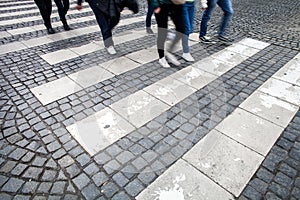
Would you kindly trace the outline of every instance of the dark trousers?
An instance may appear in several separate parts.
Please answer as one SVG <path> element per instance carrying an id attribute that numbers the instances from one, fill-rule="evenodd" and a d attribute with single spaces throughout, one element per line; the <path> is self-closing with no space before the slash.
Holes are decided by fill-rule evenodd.
<path id="1" fill-rule="evenodd" d="M 52 10 L 52 4 L 51 0 L 34 0 L 40 11 L 40 15 L 41 14 L 45 25 L 47 29 L 52 27 L 51 24 L 51 20 L 50 18 Z"/>
<path id="2" fill-rule="evenodd" d="M 152 6 L 150 1 L 148 1 L 148 8 L 146 18 L 146 27 L 150 27 L 151 25 L 151 18 L 154 12 L 154 10 L 153 6 Z"/>
<path id="3" fill-rule="evenodd" d="M 66 19 L 65 17 L 70 6 L 69 0 L 54 0 L 55 3 L 58 9 L 58 14 L 59 12 L 60 19 L 64 25 L 66 23 Z"/>
<path id="4" fill-rule="evenodd" d="M 94 13 L 98 24 L 101 30 L 102 35 L 104 43 L 104 46 L 107 47 L 114 45 L 112 38 L 112 30 L 114 26 L 109 22 L 109 16 L 105 15 L 100 9 L 97 1 L 93 0 L 89 0 L 89 4 Z"/>
<path id="5" fill-rule="evenodd" d="M 174 47 L 183 36 L 185 31 L 185 27 L 182 25 L 184 24 L 183 17 L 183 9 L 182 5 L 168 4 L 162 4 L 161 6 L 160 4 L 161 11 L 157 14 L 155 14 L 156 21 L 158 26 L 158 34 L 157 45 L 159 57 L 160 58 L 164 57 L 164 48 L 168 30 L 168 17 L 170 16 L 176 28 L 176 36 L 171 45 L 170 49 L 171 51 Z"/>

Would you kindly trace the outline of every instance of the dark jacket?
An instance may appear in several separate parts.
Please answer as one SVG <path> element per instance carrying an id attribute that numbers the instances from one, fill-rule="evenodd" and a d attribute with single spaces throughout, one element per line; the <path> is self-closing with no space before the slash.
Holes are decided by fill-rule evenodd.
<path id="1" fill-rule="evenodd" d="M 173 4 L 171 0 L 151 0 L 151 5 L 152 5 L 154 9 L 158 7 L 160 7 L 161 4 Z"/>
<path id="2" fill-rule="evenodd" d="M 98 8 L 108 17 L 110 21 L 111 27 L 113 27 L 118 24 L 118 23 L 120 19 L 120 14 L 125 7 L 129 8 L 134 14 L 138 13 L 139 9 L 138 4 L 136 0 L 84 0 L 87 2 L 96 1 L 97 5 Z M 77 0 L 77 4 L 80 5 L 81 5 L 83 0 Z"/>

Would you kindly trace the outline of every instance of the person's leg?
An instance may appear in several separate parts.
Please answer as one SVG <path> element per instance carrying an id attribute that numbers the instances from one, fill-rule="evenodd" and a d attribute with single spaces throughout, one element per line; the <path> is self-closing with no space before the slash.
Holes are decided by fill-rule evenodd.
<path id="1" fill-rule="evenodd" d="M 225 34 L 226 29 L 229 25 L 231 20 L 231 18 L 233 14 L 233 10 L 231 0 L 218 0 L 218 3 L 217 3 L 223 11 L 224 12 L 220 26 L 218 34 L 220 36 L 224 36 Z"/>
<path id="2" fill-rule="evenodd" d="M 64 14 L 66 15 L 69 9 L 70 5 L 69 0 L 63 0 L 63 2 Z"/>
<path id="3" fill-rule="evenodd" d="M 97 6 L 93 1 L 90 1 L 89 4 L 94 13 L 95 16 L 98 24 L 100 28 L 102 34 L 104 45 L 107 48 L 114 45 L 112 38 L 112 33 L 110 25 L 107 18 Z"/>
<path id="4" fill-rule="evenodd" d="M 56 32 L 52 29 L 52 28 L 50 16 L 51 16 L 52 8 L 52 4 L 51 0 L 34 0 L 40 11 L 40 13 L 43 19 L 45 27 L 46 27 L 49 34 L 52 34 Z"/>
<path id="5" fill-rule="evenodd" d="M 146 18 L 146 27 L 151 27 L 151 18 L 153 14 L 154 10 L 153 6 L 151 4 L 149 0 L 148 3 L 148 8 Z"/>
<path id="6" fill-rule="evenodd" d="M 202 16 L 202 18 L 200 26 L 200 31 L 199 38 L 205 36 L 207 32 L 208 23 L 212 15 L 212 14 L 217 2 L 217 0 L 211 0 L 213 1 L 208 1 L 208 6 L 204 12 Z"/>
<path id="7" fill-rule="evenodd" d="M 182 5 L 171 5 L 170 7 L 172 8 L 171 13 L 171 18 L 175 26 L 176 31 L 176 35 L 174 40 L 172 42 L 169 50 L 172 52 L 175 46 L 179 41 L 179 40 L 183 38 L 183 35 L 188 32 L 188 28 L 185 24 L 185 21 L 183 7 Z"/>
<path id="8" fill-rule="evenodd" d="M 60 15 L 60 20 L 62 21 L 64 29 L 67 31 L 71 29 L 70 28 L 67 23 L 65 15 L 66 15 L 66 13 L 69 8 L 69 0 L 54 0 L 55 3 L 58 9 L 59 17 Z M 66 2 L 66 6 L 65 4 Z"/>
<path id="9" fill-rule="evenodd" d="M 191 62 L 195 61 L 191 54 L 190 55 L 189 42 L 189 36 L 191 33 L 193 29 L 194 16 L 194 12 L 195 6 L 194 2 L 187 2 L 186 5 L 186 11 L 184 8 L 183 12 L 186 12 L 187 16 L 184 18 L 186 25 L 186 33 L 183 35 L 182 42 L 183 51 L 182 58 L 186 60 L 187 61 Z"/>
<path id="10" fill-rule="evenodd" d="M 188 53 L 189 51 L 188 39 L 190 30 L 189 31 L 190 26 L 189 13 L 189 6 L 187 1 L 183 6 L 183 17 L 184 21 L 183 26 L 185 26 L 185 30 L 184 34 L 182 38 L 182 41 L 183 53 Z"/>
<path id="11" fill-rule="evenodd" d="M 158 28 L 157 48 L 158 50 L 159 58 L 163 58 L 164 56 L 164 49 L 165 41 L 167 36 L 168 20 L 168 11 L 169 13 L 168 5 L 161 5 L 160 7 L 161 9 L 159 13 L 157 14 L 155 14 L 155 16 Z"/>

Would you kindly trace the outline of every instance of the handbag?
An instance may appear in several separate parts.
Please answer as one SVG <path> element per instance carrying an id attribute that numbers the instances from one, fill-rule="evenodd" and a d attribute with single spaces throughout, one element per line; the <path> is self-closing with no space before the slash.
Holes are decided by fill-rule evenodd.
<path id="1" fill-rule="evenodd" d="M 174 3 L 172 4 L 179 5 L 185 4 L 186 0 L 170 0 Z"/>

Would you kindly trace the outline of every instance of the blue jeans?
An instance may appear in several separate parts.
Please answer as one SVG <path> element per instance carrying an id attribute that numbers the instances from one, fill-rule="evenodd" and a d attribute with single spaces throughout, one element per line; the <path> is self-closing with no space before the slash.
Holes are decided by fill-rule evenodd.
<path id="1" fill-rule="evenodd" d="M 146 27 L 150 27 L 151 25 L 151 18 L 154 12 L 154 9 L 149 0 L 148 3 L 148 8 L 146 18 Z"/>
<path id="2" fill-rule="evenodd" d="M 208 0 L 208 8 L 204 11 L 201 22 L 200 27 L 200 32 L 199 37 L 201 37 L 205 36 L 207 32 L 208 22 L 210 19 L 212 15 L 214 9 L 217 4 L 222 10 L 224 14 L 223 15 L 221 23 L 219 28 L 218 35 L 223 36 L 224 36 L 225 32 L 225 30 L 229 25 L 233 12 L 231 0 Z"/>
<path id="3" fill-rule="evenodd" d="M 184 34 L 182 38 L 182 42 L 183 52 L 185 53 L 189 53 L 189 48 L 188 41 L 189 35 L 192 31 L 193 30 L 194 14 L 195 6 L 194 2 L 186 2 L 183 6 L 183 10 L 184 24 L 185 28 L 184 29 Z"/>
<path id="4" fill-rule="evenodd" d="M 96 1 L 89 1 L 89 4 L 94 13 L 98 24 L 101 30 L 102 35 L 104 43 L 104 46 L 107 47 L 114 45 L 114 43 L 112 39 L 112 32 L 113 26 L 109 21 L 109 17 L 104 14 L 99 8 Z"/>

